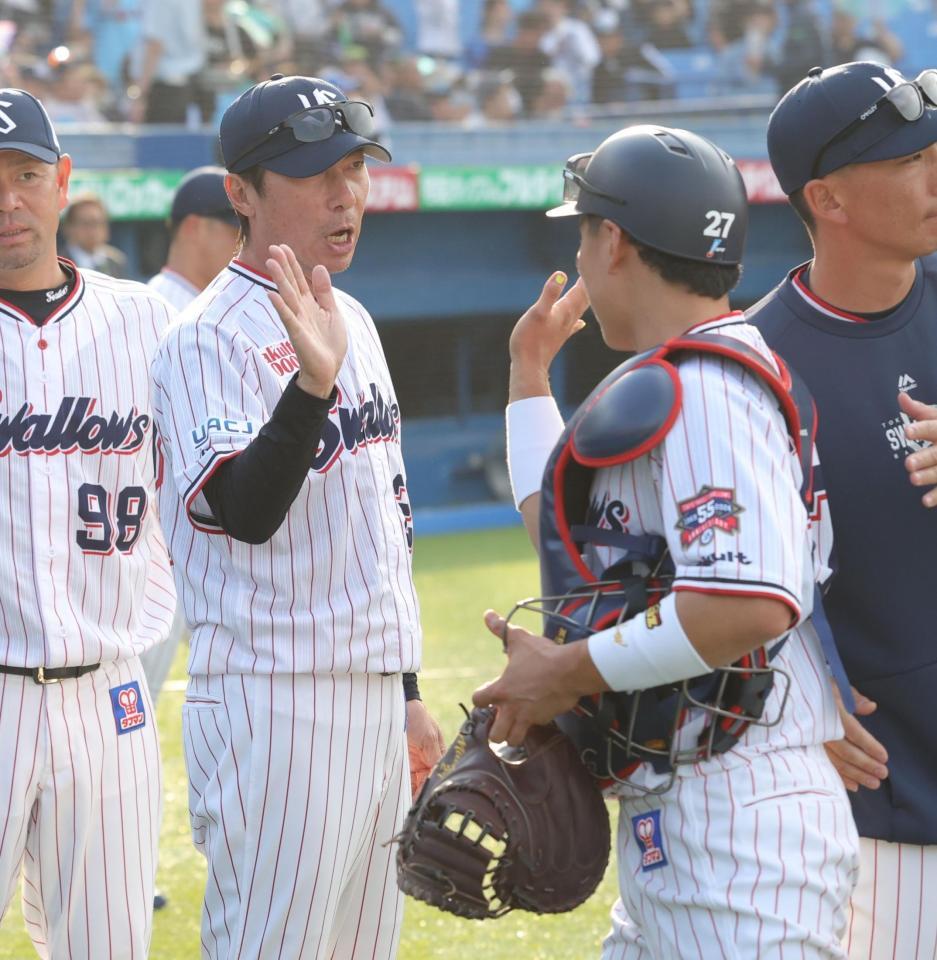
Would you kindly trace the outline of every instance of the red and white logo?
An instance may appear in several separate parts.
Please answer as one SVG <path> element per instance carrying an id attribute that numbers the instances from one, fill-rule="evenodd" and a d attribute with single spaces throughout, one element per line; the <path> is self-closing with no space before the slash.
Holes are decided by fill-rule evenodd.
<path id="1" fill-rule="evenodd" d="M 109 691 L 118 735 L 125 734 L 146 724 L 146 716 L 138 681 L 133 681 L 114 688 Z"/>
<path id="2" fill-rule="evenodd" d="M 289 339 L 285 339 L 279 342 L 269 344 L 262 348 L 261 355 L 264 360 L 277 376 L 290 376 L 299 370 L 299 364 L 295 349 Z"/>

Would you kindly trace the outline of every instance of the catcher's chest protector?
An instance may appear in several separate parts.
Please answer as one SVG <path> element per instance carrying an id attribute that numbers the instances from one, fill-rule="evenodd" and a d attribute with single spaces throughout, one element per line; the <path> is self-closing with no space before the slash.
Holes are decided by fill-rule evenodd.
<path id="1" fill-rule="evenodd" d="M 777 358 L 780 374 L 757 351 L 738 340 L 718 334 L 690 334 L 633 357 L 610 373 L 572 416 L 548 461 L 541 490 L 540 543 L 542 591 L 546 598 L 571 597 L 553 608 L 559 616 L 546 615 L 544 634 L 558 642 L 576 641 L 648 607 L 668 591 L 666 583 L 673 571 L 664 536 L 634 536 L 587 524 L 590 496 L 595 470 L 636 460 L 661 444 L 676 420 L 682 405 L 682 387 L 674 360 L 688 354 L 711 354 L 729 359 L 757 375 L 777 399 L 805 477 L 801 494 L 809 513 L 812 497 L 812 452 L 816 420 L 813 402 L 805 386 Z M 582 748 L 584 760 L 605 785 L 624 778 L 647 759 L 661 772 L 672 770 L 673 756 L 669 749 L 687 699 L 675 700 L 676 688 L 661 687 L 647 695 L 615 693 L 583 701 L 579 711 L 560 717 L 557 723 Z M 720 720 L 706 742 L 709 753 L 731 749 L 761 708 L 773 681 L 764 650 L 755 652 L 735 666 L 756 668 L 754 675 L 736 674 L 727 693 L 724 681 L 719 690 L 720 706 L 739 716 L 736 723 Z M 593 572 L 582 558 L 587 543 L 621 548 L 624 558 L 606 571 Z M 714 674 L 691 687 L 697 698 L 705 700 L 714 684 Z M 633 573 L 632 563 L 640 562 L 653 571 L 652 576 Z M 627 715 L 627 745 L 611 734 L 624 726 Z"/>

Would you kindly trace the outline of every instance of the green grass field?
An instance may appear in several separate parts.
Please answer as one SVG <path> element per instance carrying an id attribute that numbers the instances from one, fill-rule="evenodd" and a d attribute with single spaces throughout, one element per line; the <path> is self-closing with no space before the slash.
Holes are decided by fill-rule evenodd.
<path id="1" fill-rule="evenodd" d="M 498 673 L 502 660 L 499 642 L 481 625 L 481 613 L 490 606 L 505 613 L 517 599 L 536 593 L 539 580 L 532 551 L 521 529 L 417 539 L 415 558 L 418 588 L 422 606 L 425 641 L 421 687 L 423 698 L 441 724 L 447 741 L 453 739 L 462 718 L 459 702 L 469 703 L 473 688 Z M 496 960 L 574 960 L 597 957 L 600 940 L 607 928 L 607 914 L 615 894 L 614 870 L 610 868 L 600 889 L 590 901 L 573 913 L 546 918 L 516 912 L 496 921 L 467 922 L 408 899 L 399 960 L 459 960 L 477 955 Z M 161 695 L 158 714 L 165 771 L 164 823 L 161 839 L 158 885 L 170 901 L 155 917 L 151 960 L 197 960 L 199 953 L 199 917 L 205 869 L 189 838 L 186 803 L 186 782 L 181 745 L 181 715 L 185 670 L 184 651 L 180 650 L 171 681 Z M 27 960 L 36 956 L 23 926 L 17 895 L 0 928 L 0 960 Z"/>

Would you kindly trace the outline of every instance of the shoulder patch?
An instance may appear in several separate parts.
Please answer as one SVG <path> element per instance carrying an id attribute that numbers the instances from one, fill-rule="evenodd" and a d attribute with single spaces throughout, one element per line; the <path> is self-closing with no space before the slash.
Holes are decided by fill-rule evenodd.
<path id="1" fill-rule="evenodd" d="M 680 538 L 682 546 L 688 546 L 698 540 L 704 545 L 711 542 L 717 530 L 733 535 L 737 534 L 739 527 L 738 514 L 744 510 L 734 499 L 735 494 L 732 488 L 703 486 L 696 495 L 677 504 L 680 517 L 675 526 L 681 531 Z"/>

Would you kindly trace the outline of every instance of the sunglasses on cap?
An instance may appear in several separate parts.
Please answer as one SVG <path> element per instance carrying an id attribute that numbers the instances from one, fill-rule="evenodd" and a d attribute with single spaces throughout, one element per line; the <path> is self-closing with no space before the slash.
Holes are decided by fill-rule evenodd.
<path id="1" fill-rule="evenodd" d="M 869 119 L 877 113 L 879 107 L 886 103 L 890 104 L 905 122 L 915 122 L 923 116 L 927 106 L 937 107 L 937 69 L 923 70 L 913 81 L 905 81 L 893 87 L 823 145 L 818 154 L 811 170 L 811 178 L 816 178 L 824 154 L 833 146 L 847 139 Z"/>
<path id="2" fill-rule="evenodd" d="M 562 201 L 576 203 L 579 199 L 582 190 L 592 195 L 620 205 L 627 205 L 627 201 L 613 196 L 597 189 L 588 183 L 584 176 L 585 170 L 594 153 L 590 152 L 571 156 L 567 161 L 563 172 L 564 184 Z"/>
<path id="3" fill-rule="evenodd" d="M 251 153 L 260 147 L 282 130 L 289 129 L 298 143 L 311 143 L 327 140 L 338 130 L 344 130 L 369 139 L 374 131 L 374 116 L 372 107 L 364 101 L 342 101 L 334 104 L 326 104 L 305 108 L 291 115 L 268 130 L 259 138 L 246 147 L 230 165 L 231 170 Z"/>

